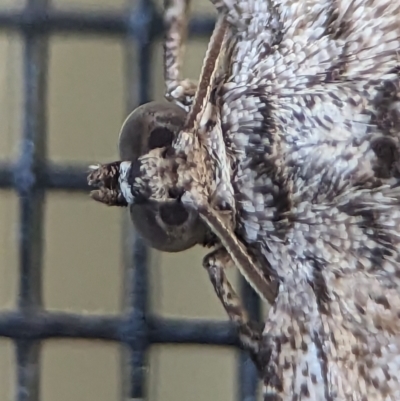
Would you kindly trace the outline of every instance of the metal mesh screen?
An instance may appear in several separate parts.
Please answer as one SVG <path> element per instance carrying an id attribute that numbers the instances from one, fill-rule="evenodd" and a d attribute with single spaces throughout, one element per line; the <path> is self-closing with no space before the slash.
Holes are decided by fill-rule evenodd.
<path id="1" fill-rule="evenodd" d="M 10 164 L 0 162 L 0 188 L 14 189 L 18 193 L 19 205 L 19 279 L 18 306 L 15 311 L 0 311 L 0 336 L 12 339 L 15 343 L 17 366 L 17 383 L 16 400 L 21 401 L 40 401 L 40 342 L 50 338 L 79 338 L 112 341 L 124 344 L 129 351 L 127 398 L 137 399 L 146 398 L 145 371 L 146 352 L 151 345 L 157 343 L 205 344 L 212 346 L 227 346 L 238 347 L 238 340 L 234 328 L 227 322 L 215 322 L 199 320 L 182 320 L 162 318 L 151 313 L 147 307 L 148 292 L 152 290 L 147 283 L 147 249 L 139 238 L 134 239 L 132 245 L 133 252 L 126 267 L 129 279 L 125 291 L 129 306 L 123 314 L 113 317 L 44 311 L 42 300 L 43 199 L 46 191 L 60 190 L 86 192 L 86 166 L 73 166 L 55 165 L 48 162 L 46 151 L 47 132 L 46 111 L 48 56 L 48 40 L 53 33 L 67 32 L 77 35 L 90 35 L 118 36 L 126 45 L 128 68 L 126 83 L 132 96 L 127 105 L 127 111 L 137 106 L 131 99 L 136 98 L 140 103 L 149 102 L 152 47 L 155 40 L 162 35 L 162 15 L 149 0 L 138 1 L 132 0 L 125 11 L 109 12 L 58 11 L 51 8 L 48 0 L 28 0 L 23 10 L 0 12 L 0 29 L 18 31 L 24 40 L 23 67 L 23 130 L 18 159 Z M 245 353 L 241 353 L 238 362 L 236 399 L 250 401 L 256 400 L 257 380 L 255 368 Z M 215 22 L 207 17 L 194 17 L 190 23 L 190 36 L 209 36 Z M 244 302 L 255 319 L 259 316 L 260 306 L 257 297 L 247 284 L 242 280 L 241 287 Z M 136 53 L 136 57 L 131 56 L 133 49 Z"/>

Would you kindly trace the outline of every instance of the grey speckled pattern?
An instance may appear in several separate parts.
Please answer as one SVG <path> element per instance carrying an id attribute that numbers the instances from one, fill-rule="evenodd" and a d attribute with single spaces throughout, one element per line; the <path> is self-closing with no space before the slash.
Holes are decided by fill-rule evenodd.
<path id="1" fill-rule="evenodd" d="M 181 98 L 174 101 L 189 107 L 189 117 L 170 147 L 151 150 L 139 159 L 126 177 L 133 198 L 144 197 L 149 201 L 164 203 L 182 202 L 187 209 L 197 211 L 205 224 L 218 238 L 221 248 L 204 261 L 212 282 L 231 319 L 237 323 L 241 337 L 256 362 L 263 380 L 265 401 L 311 400 L 381 401 L 400 400 L 400 256 L 399 252 L 400 194 L 400 155 L 399 151 L 400 107 L 399 96 L 400 0 L 282 0 L 213 0 L 221 18 L 210 44 L 196 94 L 175 80 Z M 233 262 L 264 299 L 273 303 L 261 334 L 252 326 L 224 274 L 224 267 Z M 166 53 L 167 65 L 178 67 L 173 61 L 180 44 L 175 44 L 174 52 Z"/>

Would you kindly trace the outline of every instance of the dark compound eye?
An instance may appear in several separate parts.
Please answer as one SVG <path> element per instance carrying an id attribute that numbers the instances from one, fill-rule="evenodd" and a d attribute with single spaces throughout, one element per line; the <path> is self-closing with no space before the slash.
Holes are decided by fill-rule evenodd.
<path id="1" fill-rule="evenodd" d="M 126 119 L 121 129 L 119 136 L 119 151 L 121 160 L 131 161 L 135 160 L 150 150 L 157 148 L 170 147 L 174 138 L 183 126 L 186 118 L 186 112 L 178 106 L 171 103 L 159 102 L 151 102 L 142 105 L 135 109 Z"/>
<path id="2" fill-rule="evenodd" d="M 151 132 L 149 136 L 148 143 L 148 147 L 151 151 L 151 149 L 166 147 L 171 145 L 174 138 L 174 135 L 172 131 L 164 127 L 158 127 L 151 131 Z"/>
<path id="3" fill-rule="evenodd" d="M 181 203 L 178 203 L 170 205 L 161 205 L 159 210 L 160 216 L 164 223 L 171 226 L 179 226 L 184 224 L 187 220 L 189 216 L 188 213 Z"/>

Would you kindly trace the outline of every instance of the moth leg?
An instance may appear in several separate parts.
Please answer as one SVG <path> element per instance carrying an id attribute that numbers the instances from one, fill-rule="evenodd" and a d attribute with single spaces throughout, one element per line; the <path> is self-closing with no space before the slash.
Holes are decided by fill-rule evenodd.
<path id="1" fill-rule="evenodd" d="M 182 195 L 181 200 L 186 207 L 196 210 L 199 214 L 201 219 L 206 223 L 209 228 L 219 239 L 226 250 L 229 254 L 236 267 L 262 299 L 272 305 L 275 301 L 277 293 L 277 283 L 273 275 L 273 271 L 267 263 L 262 268 L 250 255 L 241 241 L 236 236 L 233 230 L 229 225 L 224 218 L 223 214 L 216 211 L 196 192 L 187 191 Z"/>
<path id="2" fill-rule="evenodd" d="M 257 363 L 257 357 L 259 353 L 262 336 L 262 327 L 258 324 L 250 319 L 238 296 L 225 275 L 225 268 L 233 264 L 232 259 L 224 248 L 219 248 L 204 257 L 203 265 L 207 271 L 216 293 L 228 315 L 230 319 L 237 326 L 240 340 L 245 350 L 249 352 L 253 360 Z"/>
<path id="3" fill-rule="evenodd" d="M 166 32 L 164 46 L 164 74 L 166 89 L 165 97 L 170 101 L 176 103 L 188 111 L 192 103 L 198 85 L 190 80 L 181 78 L 181 72 L 184 50 L 184 46 L 187 36 L 187 31 L 190 3 L 191 0 L 166 0 L 165 5 L 164 17 Z"/>

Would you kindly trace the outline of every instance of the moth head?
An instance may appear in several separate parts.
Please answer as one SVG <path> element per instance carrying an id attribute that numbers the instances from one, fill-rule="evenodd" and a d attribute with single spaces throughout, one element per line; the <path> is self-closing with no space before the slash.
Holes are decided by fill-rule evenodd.
<path id="1" fill-rule="evenodd" d="M 92 198 L 108 205 L 129 206 L 130 216 L 135 228 L 150 247 L 167 252 L 179 252 L 190 248 L 199 243 L 205 243 L 207 234 L 207 229 L 195 211 L 185 209 L 179 199 L 162 202 L 149 199 L 143 196 L 133 201 L 129 182 L 135 179 L 138 185 L 147 181 L 155 185 L 152 173 L 157 164 L 165 163 L 165 155 L 172 146 L 174 139 L 183 126 L 186 118 L 186 111 L 171 103 L 161 102 L 150 102 L 135 109 L 127 118 L 123 124 L 120 132 L 118 147 L 121 161 L 93 167 L 88 179 L 89 185 L 96 186 L 96 190 L 91 193 Z M 162 182 L 163 188 L 168 192 L 168 183 Z"/>

